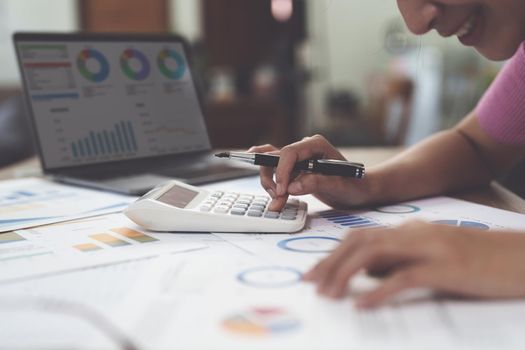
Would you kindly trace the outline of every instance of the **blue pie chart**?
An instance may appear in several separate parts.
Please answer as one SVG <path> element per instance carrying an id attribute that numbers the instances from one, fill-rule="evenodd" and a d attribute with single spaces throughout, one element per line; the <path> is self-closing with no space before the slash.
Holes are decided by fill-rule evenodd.
<path id="1" fill-rule="evenodd" d="M 375 211 L 382 213 L 391 214 L 406 214 L 415 213 L 421 210 L 419 207 L 413 205 L 405 204 L 396 204 L 398 205 L 393 205 L 376 208 Z"/>
<path id="2" fill-rule="evenodd" d="M 488 230 L 491 228 L 487 225 L 479 222 L 466 220 L 435 220 L 437 221 L 432 221 L 432 223 L 453 226 L 462 227 L 466 227 L 475 228 L 483 230 Z"/>
<path id="3" fill-rule="evenodd" d="M 277 246 L 282 249 L 294 252 L 301 253 L 328 253 L 334 250 L 337 245 L 342 241 L 338 238 L 323 236 L 304 236 L 302 237 L 296 237 L 283 240 L 278 242 Z"/>
<path id="4" fill-rule="evenodd" d="M 248 286 L 262 288 L 276 288 L 285 287 L 299 283 L 302 278 L 301 272 L 293 268 L 278 266 L 267 266 L 263 267 L 258 267 L 245 270 L 241 272 L 237 275 L 237 280 L 242 283 Z"/>

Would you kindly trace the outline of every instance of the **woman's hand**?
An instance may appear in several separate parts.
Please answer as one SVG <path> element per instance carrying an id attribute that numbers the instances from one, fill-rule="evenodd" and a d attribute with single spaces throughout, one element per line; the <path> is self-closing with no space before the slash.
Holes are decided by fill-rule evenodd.
<path id="1" fill-rule="evenodd" d="M 315 283 L 320 294 L 339 299 L 345 295 L 349 280 L 362 269 L 372 274 L 380 274 L 387 275 L 378 288 L 358 298 L 357 307 L 374 307 L 401 291 L 412 288 L 427 288 L 446 293 L 462 296 L 490 298 L 525 297 L 525 235 L 520 233 L 498 232 L 486 232 L 468 228 L 462 228 L 418 222 L 410 222 L 396 228 L 355 230 L 351 232 L 335 251 L 305 275 L 305 280 Z"/>
<path id="2" fill-rule="evenodd" d="M 330 159 L 345 160 L 341 153 L 334 148 L 325 138 L 319 135 L 315 135 L 284 147 L 280 150 L 271 145 L 255 146 L 250 148 L 248 152 L 280 154 L 280 158 L 278 166 L 275 171 L 275 182 L 273 178 L 273 167 L 261 167 L 260 173 L 262 187 L 273 197 L 268 209 L 278 211 L 284 207 L 289 195 L 299 195 L 312 194 L 325 203 L 333 207 L 346 207 L 364 204 L 369 196 L 370 188 L 368 178 L 362 179 L 353 179 L 335 176 L 325 176 L 309 173 L 294 174 L 293 169 L 296 162 L 308 159 Z"/>

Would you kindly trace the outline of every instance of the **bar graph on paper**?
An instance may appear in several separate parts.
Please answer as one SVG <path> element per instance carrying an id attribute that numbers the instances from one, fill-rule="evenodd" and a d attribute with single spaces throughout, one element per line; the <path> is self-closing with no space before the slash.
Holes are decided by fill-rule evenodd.
<path id="1" fill-rule="evenodd" d="M 139 152 L 135 131 L 132 123 L 128 121 L 121 121 L 116 123 L 115 123 L 112 129 L 96 131 L 90 131 L 83 137 L 74 141 L 70 145 L 71 153 L 74 159 L 82 159 L 88 157 L 95 157 L 107 155 L 127 154 Z"/>

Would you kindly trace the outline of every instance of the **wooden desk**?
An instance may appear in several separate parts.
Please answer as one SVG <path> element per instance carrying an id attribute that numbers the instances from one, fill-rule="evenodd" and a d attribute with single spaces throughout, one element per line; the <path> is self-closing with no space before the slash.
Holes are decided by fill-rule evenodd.
<path id="1" fill-rule="evenodd" d="M 518 196 L 507 190 L 497 183 L 493 183 L 485 188 L 474 191 L 457 194 L 454 197 L 481 204 L 525 214 L 525 201 Z M 340 151 L 349 159 L 362 162 L 369 166 L 376 165 L 392 157 L 401 151 L 401 148 L 345 148 Z M 35 157 L 0 170 L 0 180 L 20 177 L 41 175 L 40 166 L 39 162 Z"/>

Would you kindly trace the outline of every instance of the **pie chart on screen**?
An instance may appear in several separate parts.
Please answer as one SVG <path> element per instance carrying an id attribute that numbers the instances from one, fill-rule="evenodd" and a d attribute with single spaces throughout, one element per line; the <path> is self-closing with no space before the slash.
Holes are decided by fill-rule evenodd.
<path id="1" fill-rule="evenodd" d="M 139 50 L 132 48 L 128 48 L 121 54 L 120 59 L 120 63 L 122 71 L 126 77 L 133 80 L 140 81 L 145 80 L 149 76 L 150 70 L 150 64 L 147 58 L 144 53 Z"/>
<path id="2" fill-rule="evenodd" d="M 106 57 L 99 51 L 92 48 L 88 48 L 83 50 L 78 54 L 77 59 L 77 67 L 81 75 L 86 79 L 93 82 L 98 83 L 102 82 L 108 78 L 110 70 L 109 63 Z"/>
<path id="3" fill-rule="evenodd" d="M 177 80 L 182 78 L 186 70 L 186 63 L 181 55 L 176 51 L 172 49 L 164 49 L 158 54 L 157 61 L 158 67 L 161 73 L 166 77 L 173 80 Z"/>

